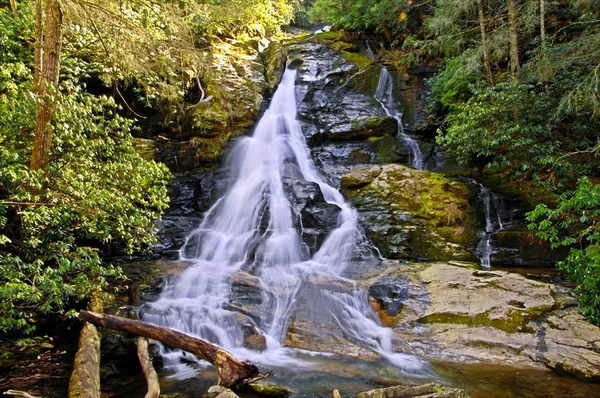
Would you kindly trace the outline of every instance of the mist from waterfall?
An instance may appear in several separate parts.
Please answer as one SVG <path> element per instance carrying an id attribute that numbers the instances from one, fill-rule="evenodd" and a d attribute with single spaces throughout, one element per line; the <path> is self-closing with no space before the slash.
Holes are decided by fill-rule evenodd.
<path id="1" fill-rule="evenodd" d="M 357 248 L 364 238 L 358 228 L 357 213 L 317 170 L 312 160 L 299 124 L 296 119 L 295 70 L 287 69 L 267 111 L 258 123 L 252 136 L 241 138 L 230 155 L 231 184 L 228 190 L 207 212 L 200 226 L 189 235 L 180 251 L 180 258 L 192 263 L 162 294 L 156 302 L 148 304 L 143 313 L 144 320 L 200 337 L 220 346 L 245 359 L 270 365 L 303 365 L 283 343 L 287 333 L 288 322 L 295 307 L 298 291 L 308 276 L 320 275 L 341 280 L 346 266 L 357 257 Z M 292 168 L 295 177 L 318 186 L 326 202 L 339 208 L 336 226 L 313 255 L 301 238 L 301 226 L 293 211 L 283 177 Z M 387 357 L 394 358 L 392 348 L 393 332 L 380 325 L 364 291 L 358 292 L 352 300 L 342 300 L 341 296 L 331 296 L 331 308 L 337 309 L 332 316 L 345 333 L 379 337 L 370 339 L 360 338 L 366 347 Z M 260 311 L 261 319 L 254 326 L 266 339 L 268 349 L 260 354 L 243 347 L 243 334 L 239 313 L 227 307 L 234 275 L 241 270 L 251 270 L 259 279 L 263 295 Z M 405 356 L 404 361 L 392 362 L 415 370 L 422 364 L 414 358 Z M 180 363 L 179 353 L 171 352 L 167 354 L 172 366 Z M 191 376 L 182 370 L 181 377 Z"/>

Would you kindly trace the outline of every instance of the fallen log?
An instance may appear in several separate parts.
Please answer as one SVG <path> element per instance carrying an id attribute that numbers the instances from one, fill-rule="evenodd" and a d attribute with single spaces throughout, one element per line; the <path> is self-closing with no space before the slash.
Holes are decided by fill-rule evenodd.
<path id="1" fill-rule="evenodd" d="M 80 320 L 89 322 L 106 328 L 128 332 L 132 334 L 157 340 L 169 346 L 178 348 L 191 353 L 212 364 L 217 368 L 218 376 L 218 385 L 226 387 L 233 387 L 249 379 L 260 375 L 258 369 L 255 365 L 239 360 L 227 351 L 205 341 L 174 330 L 147 323 L 114 316 L 85 311 L 81 311 L 79 315 Z"/>
<path id="2" fill-rule="evenodd" d="M 160 386 L 157 374 L 153 366 L 152 359 L 149 353 L 148 345 L 148 341 L 146 337 L 140 337 L 142 336 L 136 338 L 137 353 L 139 358 L 143 373 L 146 379 L 148 390 L 144 398 L 158 398 L 160 395 Z"/>
<path id="3" fill-rule="evenodd" d="M 70 380 L 68 398 L 100 398 L 100 338 L 97 329 L 92 323 L 84 322 L 80 335 L 78 350 L 75 357 L 73 370 Z M 102 312 L 103 305 L 100 299 L 96 297 L 90 301 L 89 308 L 95 311 Z"/>

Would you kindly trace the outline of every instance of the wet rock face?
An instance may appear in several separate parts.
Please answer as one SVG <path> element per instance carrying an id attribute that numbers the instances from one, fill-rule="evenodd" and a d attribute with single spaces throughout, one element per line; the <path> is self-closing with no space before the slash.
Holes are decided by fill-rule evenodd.
<path id="1" fill-rule="evenodd" d="M 568 254 L 569 248 L 564 248 L 552 249 L 549 243 L 535 236 L 535 231 L 526 230 L 522 224 L 517 226 L 496 232 L 492 237 L 492 243 L 494 250 L 491 256 L 491 262 L 496 266 L 545 267 L 554 267 L 557 261 L 563 260 Z"/>
<path id="2" fill-rule="evenodd" d="M 290 46 L 289 53 L 303 58 L 304 63 L 297 76 L 298 117 L 308 144 L 312 148 L 313 156 L 320 165 L 324 173 L 334 181 L 338 181 L 343 174 L 359 165 L 363 165 L 390 162 L 409 162 L 409 151 L 397 137 L 398 125 L 394 118 L 387 116 L 383 108 L 373 97 L 376 87 L 379 70 L 375 65 L 359 65 L 351 62 L 348 58 L 324 44 L 310 41 Z M 429 153 L 431 145 L 423 141 L 422 146 L 429 147 L 423 151 Z M 344 53 L 350 56 L 359 56 L 352 53 Z"/>
<path id="3" fill-rule="evenodd" d="M 414 170 L 404 166 L 393 164 L 354 170 L 344 175 L 341 182 L 342 188 L 352 203 L 359 211 L 359 217 L 367 235 L 386 258 L 407 259 L 454 260 L 473 260 L 473 256 L 469 251 L 475 244 L 478 223 L 475 216 L 476 209 L 471 205 L 475 195 L 467 185 L 433 173 Z"/>
<path id="4" fill-rule="evenodd" d="M 333 303 L 329 293 L 344 293 L 351 294 L 355 287 L 350 281 L 334 277 L 330 278 L 323 275 L 314 275 L 305 280 L 299 289 L 294 310 L 290 318 L 288 329 L 284 345 L 290 347 L 313 351 L 321 351 L 356 357 L 377 359 L 378 355 L 366 348 L 349 340 L 332 315 L 339 310 Z"/>
<path id="5" fill-rule="evenodd" d="M 172 181 L 167 187 L 170 200 L 170 205 L 159 222 L 158 243 L 154 245 L 153 249 L 156 254 L 171 258 L 179 258 L 178 252 L 190 232 L 199 225 L 202 215 L 213 203 L 218 197 L 220 191 L 224 189 L 223 183 L 225 179 L 221 173 L 213 170 L 202 173 L 185 175 L 175 175 Z"/>

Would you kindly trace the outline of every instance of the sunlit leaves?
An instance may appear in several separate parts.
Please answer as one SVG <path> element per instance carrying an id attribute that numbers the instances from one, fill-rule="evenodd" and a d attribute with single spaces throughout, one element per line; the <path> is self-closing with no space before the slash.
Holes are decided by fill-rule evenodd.
<path id="1" fill-rule="evenodd" d="M 130 252 L 141 249 L 154 241 L 155 222 L 167 205 L 166 182 L 170 175 L 164 166 L 143 159 L 135 152 L 131 135 L 132 121 L 121 117 L 112 98 L 91 96 L 76 86 L 70 94 L 55 93 L 56 107 L 51 158 L 46 174 L 40 171 L 32 172 L 27 166 L 31 155 L 32 129 L 35 118 L 35 100 L 27 93 L 31 83 L 26 81 L 15 90 L 0 94 L 0 184 L 0 330 L 7 332 L 32 332 L 38 315 L 66 312 L 74 302 L 84 299 L 106 286 L 107 278 L 121 277 L 120 270 L 102 263 L 99 256 L 99 249 L 114 248 Z"/>

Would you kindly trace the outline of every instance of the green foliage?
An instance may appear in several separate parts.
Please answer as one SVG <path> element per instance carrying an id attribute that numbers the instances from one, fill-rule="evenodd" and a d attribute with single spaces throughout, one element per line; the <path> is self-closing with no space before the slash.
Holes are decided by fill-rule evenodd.
<path id="1" fill-rule="evenodd" d="M 512 177 L 524 182 L 534 182 L 548 193 L 559 195 L 557 207 L 553 210 L 549 204 L 540 204 L 529 216 L 531 229 L 539 228 L 539 236 L 549 240 L 554 247 L 575 245 L 567 259 L 559 264 L 578 285 L 581 309 L 594 323 L 600 323 L 600 262 L 598 222 L 600 197 L 599 185 L 591 183 L 600 176 L 600 160 L 597 155 L 600 147 L 600 33 L 600 8 L 595 0 L 548 2 L 545 16 L 546 40 L 542 42 L 540 31 L 539 2 L 518 1 L 518 34 L 522 65 L 519 84 L 509 83 L 506 1 L 483 1 L 487 35 L 486 46 L 491 59 L 496 85 L 492 88 L 483 76 L 483 47 L 479 28 L 476 3 L 471 0 L 439 0 L 434 16 L 425 23 L 442 53 L 451 58 L 444 63 L 442 70 L 431 82 L 434 100 L 429 110 L 439 115 L 446 112 L 446 131 L 439 130 L 438 142 L 446 146 L 464 163 L 475 159 L 485 166 L 502 166 L 510 171 Z"/>
<path id="2" fill-rule="evenodd" d="M 144 248 L 155 240 L 155 222 L 167 205 L 166 183 L 170 175 L 164 166 L 141 159 L 133 148 L 133 121 L 120 116 L 118 107 L 112 98 L 92 96 L 82 90 L 81 80 L 88 76 L 89 64 L 73 60 L 64 64 L 65 77 L 59 91 L 53 92 L 56 108 L 53 129 L 53 143 L 50 163 L 46 172 L 29 170 L 35 119 L 36 97 L 28 90 L 32 87 L 31 48 L 27 35 L 31 34 L 31 15 L 24 5 L 20 19 L 16 22 L 8 12 L 0 12 L 0 35 L 3 42 L 10 45 L 11 52 L 0 54 L 0 206 L 0 331 L 31 333 L 40 317 L 70 311 L 76 302 L 88 299 L 93 292 L 101 291 L 109 280 L 123 276 L 120 270 L 102 262 L 100 252 L 109 249 L 130 252 Z"/>
<path id="3" fill-rule="evenodd" d="M 549 241 L 554 248 L 562 246 L 572 247 L 566 259 L 558 264 L 558 267 L 566 272 L 572 280 L 578 283 L 579 302 L 582 313 L 593 323 L 600 325 L 600 184 L 594 184 L 587 178 L 581 178 L 574 192 L 567 192 L 560 196 L 556 209 L 551 209 L 543 204 L 537 206 L 535 210 L 528 214 L 529 228 L 538 230 L 537 235 Z"/>
<path id="4" fill-rule="evenodd" d="M 55 118 L 52 157 L 47 173 L 29 171 L 28 166 L 32 144 L 32 129 L 35 118 L 35 101 L 25 89 L 0 96 L 0 111 L 2 115 L 0 161 L 0 245 L 0 330 L 6 332 L 17 331 L 32 332 L 38 315 L 67 310 L 73 300 L 80 301 L 106 286 L 106 278 L 122 276 L 119 269 L 102 264 L 98 250 L 112 247 L 131 252 L 155 241 L 155 222 L 167 205 L 166 184 L 169 174 L 165 167 L 142 159 L 135 151 L 130 133 L 132 121 L 118 116 L 114 100 L 106 97 L 97 98 L 82 92 L 67 95 L 56 93 L 57 112 Z"/>
<path id="5" fill-rule="evenodd" d="M 391 0 L 360 0 L 356 1 L 344 0 L 316 0 L 309 14 L 313 20 L 326 23 L 339 24 L 348 30 L 361 31 L 370 31 L 385 34 L 389 36 L 396 35 L 412 30 L 416 30 L 420 25 L 420 17 L 421 7 L 428 2 L 423 1 L 407 2 Z"/>
<path id="6" fill-rule="evenodd" d="M 280 33 L 280 27 L 290 23 L 301 6 L 301 0 L 260 0 L 256 1 L 234 0 L 201 1 L 195 10 L 194 17 L 194 24 L 198 33 L 228 37 L 251 36 L 271 36 Z"/>

